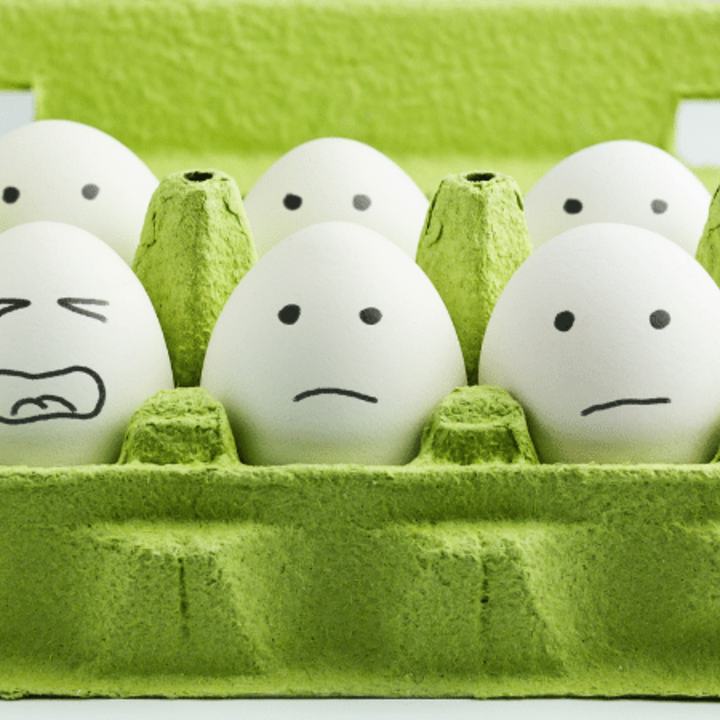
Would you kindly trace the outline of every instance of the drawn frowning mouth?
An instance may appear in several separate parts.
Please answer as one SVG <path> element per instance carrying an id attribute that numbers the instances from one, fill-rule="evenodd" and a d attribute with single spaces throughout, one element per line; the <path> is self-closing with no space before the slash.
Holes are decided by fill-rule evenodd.
<path id="1" fill-rule="evenodd" d="M 629 398 L 616 400 L 609 402 L 590 406 L 581 411 L 581 416 L 587 416 L 595 412 L 607 410 L 626 405 L 633 405 L 640 406 L 662 404 L 668 404 L 672 401 L 667 397 L 658 397 L 643 399 Z"/>
<path id="2" fill-rule="evenodd" d="M 316 389 L 305 391 L 300 393 L 293 398 L 293 402 L 298 402 L 307 398 L 315 396 L 332 394 L 344 396 L 360 400 L 366 402 L 374 404 L 378 403 L 378 398 L 350 390 L 339 388 L 316 388 Z"/>
<path id="3" fill-rule="evenodd" d="M 35 374 L 16 370 L 0 369 L 0 423 L 8 425 L 18 425 L 55 419 L 66 419 L 85 420 L 94 418 L 102 411 L 106 398 L 106 388 L 100 375 L 92 369 L 82 366 L 71 366 L 64 369 Z"/>

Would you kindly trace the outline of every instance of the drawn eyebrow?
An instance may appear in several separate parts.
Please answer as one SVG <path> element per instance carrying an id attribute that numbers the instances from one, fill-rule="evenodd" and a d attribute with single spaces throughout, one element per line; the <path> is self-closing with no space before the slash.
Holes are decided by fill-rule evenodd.
<path id="1" fill-rule="evenodd" d="M 105 315 L 86 309 L 81 305 L 108 306 L 109 302 L 105 300 L 89 298 L 81 298 L 66 297 L 57 299 L 57 303 L 62 307 L 73 312 L 98 320 L 104 323 L 109 320 Z"/>
<path id="2" fill-rule="evenodd" d="M 31 301 L 26 299 L 10 298 L 0 298 L 0 316 L 13 311 L 25 308 L 31 305 Z"/>

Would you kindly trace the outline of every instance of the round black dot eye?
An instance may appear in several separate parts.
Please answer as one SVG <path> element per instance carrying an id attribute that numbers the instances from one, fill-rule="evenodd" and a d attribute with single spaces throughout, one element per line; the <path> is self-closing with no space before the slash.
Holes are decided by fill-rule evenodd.
<path id="1" fill-rule="evenodd" d="M 580 200 L 573 198 L 569 198 L 564 202 L 563 208 L 565 212 L 572 215 L 577 214 L 581 212 L 583 208 L 583 204 Z"/>
<path id="2" fill-rule="evenodd" d="M 382 312 L 378 308 L 372 307 L 368 307 L 359 312 L 359 316 L 362 321 L 366 324 L 371 325 L 377 324 L 381 320 L 382 316 Z"/>
<path id="3" fill-rule="evenodd" d="M 666 327 L 670 324 L 671 318 L 670 314 L 666 310 L 659 309 L 651 313 L 649 318 L 651 326 L 656 329 L 662 329 Z"/>
<path id="4" fill-rule="evenodd" d="M 651 203 L 651 208 L 654 214 L 663 214 L 668 208 L 668 204 L 666 201 L 659 199 L 654 199 Z"/>
<path id="5" fill-rule="evenodd" d="M 555 316 L 554 325 L 556 329 L 562 332 L 566 332 L 570 330 L 574 324 L 575 318 L 574 314 L 569 311 L 562 311 Z"/>
<path id="6" fill-rule="evenodd" d="M 299 318 L 301 313 L 301 310 L 299 306 L 295 304 L 288 304 L 281 309 L 278 313 L 278 317 L 283 324 L 290 325 L 295 324 Z"/>
<path id="7" fill-rule="evenodd" d="M 84 185 L 81 191 L 82 195 L 85 199 L 92 200 L 96 198 L 100 191 L 100 188 L 94 184 L 91 183 Z"/>
<path id="8" fill-rule="evenodd" d="M 16 202 L 20 198 L 20 193 L 19 189 L 13 186 L 9 186 L 4 188 L 2 195 L 2 198 L 5 203 L 12 204 Z"/>
<path id="9" fill-rule="evenodd" d="M 369 196 L 362 194 L 356 194 L 353 198 L 353 206 L 356 210 L 360 211 L 364 211 L 368 209 L 371 204 L 371 200 Z"/>
<path id="10" fill-rule="evenodd" d="M 301 206 L 303 201 L 300 196 L 289 193 L 284 196 L 283 203 L 286 209 L 293 211 L 299 209 Z"/>

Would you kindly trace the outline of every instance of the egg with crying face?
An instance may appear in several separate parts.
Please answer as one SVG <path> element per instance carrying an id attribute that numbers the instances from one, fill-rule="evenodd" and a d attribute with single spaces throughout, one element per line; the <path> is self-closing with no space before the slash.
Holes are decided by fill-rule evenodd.
<path id="1" fill-rule="evenodd" d="M 603 462 L 688 463 L 709 461 L 718 448 L 720 422 L 720 290 L 703 268 L 676 244 L 648 230 L 623 224 L 603 223 L 582 226 L 566 231 L 535 251 L 515 273 L 500 296 L 487 328 L 480 356 L 480 383 L 504 387 L 523 404 L 540 459 L 545 462 Z"/>
<path id="2" fill-rule="evenodd" d="M 74 465 L 116 462 L 126 427 L 133 412 L 155 391 L 174 387 L 169 359 L 160 324 L 143 286 L 123 260 L 101 240 L 82 229 L 66 224 L 42 221 L 14 227 L 0 234 L 0 461 L 4 465 Z"/>
<path id="3" fill-rule="evenodd" d="M 429 203 L 424 194 L 407 174 L 384 154 L 366 144 L 346 138 L 319 138 L 303 144 L 288 152 L 266 171 L 244 199 L 244 205 L 258 251 L 262 255 L 284 238 L 309 225 L 331 221 L 353 222 L 371 228 L 393 241 L 414 259 Z"/>
<path id="4" fill-rule="evenodd" d="M 201 384 L 227 408 L 242 460 L 253 464 L 328 463 L 403 464 L 412 459 L 418 451 L 421 431 L 435 407 L 454 388 L 465 383 L 464 362 L 454 327 L 440 296 L 422 270 L 389 240 L 359 225 L 331 221 L 299 230 L 263 256 L 238 285 L 219 317 L 208 346 Z"/>
<path id="5" fill-rule="evenodd" d="M 83 228 L 105 241 L 130 265 L 138 244 L 145 216 L 151 197 L 158 185 L 157 179 L 145 164 L 129 149 L 113 137 L 97 129 L 80 123 L 63 120 L 42 120 L 22 126 L 0 137 L 0 231 L 25 223 L 44 220 L 68 223 Z"/>
<path id="6" fill-rule="evenodd" d="M 533 244 L 537 247 L 556 235 L 578 225 L 602 222 L 615 222 L 639 226 L 663 235 L 694 256 L 707 219 L 711 197 L 709 192 L 695 175 L 678 160 L 665 151 L 643 142 L 628 140 L 616 140 L 590 146 L 566 158 L 541 178 L 525 196 L 524 204 L 528 228 Z"/>

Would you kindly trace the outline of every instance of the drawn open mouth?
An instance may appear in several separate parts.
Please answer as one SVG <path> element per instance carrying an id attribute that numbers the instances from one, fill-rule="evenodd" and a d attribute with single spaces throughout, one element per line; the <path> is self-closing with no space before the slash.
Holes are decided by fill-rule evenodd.
<path id="1" fill-rule="evenodd" d="M 622 406 L 629 405 L 643 406 L 647 405 L 668 404 L 672 401 L 667 397 L 658 397 L 656 398 L 638 399 L 634 398 L 620 399 L 605 403 L 590 406 L 581 411 L 581 416 L 586 416 L 596 412 L 611 409 Z"/>
<path id="2" fill-rule="evenodd" d="M 316 388 L 316 389 L 305 391 L 300 393 L 293 398 L 294 402 L 298 402 L 307 398 L 315 396 L 332 394 L 339 395 L 356 399 L 373 404 L 378 403 L 378 398 L 350 390 L 339 388 Z"/>
<path id="3" fill-rule="evenodd" d="M 0 369 L 0 424 L 17 425 L 62 418 L 67 419 L 85 420 L 94 418 L 102 411 L 106 397 L 105 386 L 99 374 L 90 368 L 79 366 L 73 366 L 59 370 L 35 374 L 26 372 L 6 369 Z"/>

